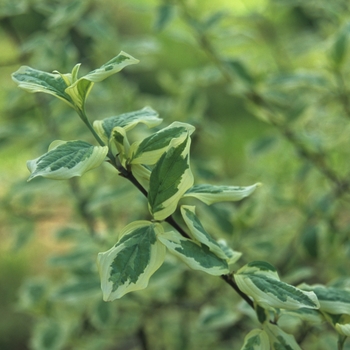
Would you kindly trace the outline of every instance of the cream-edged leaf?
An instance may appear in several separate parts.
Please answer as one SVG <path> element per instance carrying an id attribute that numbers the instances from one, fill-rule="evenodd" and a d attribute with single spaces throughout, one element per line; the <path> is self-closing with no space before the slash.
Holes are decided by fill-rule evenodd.
<path id="1" fill-rule="evenodd" d="M 77 107 L 81 110 L 84 108 L 85 101 L 89 94 L 95 82 L 99 82 L 120 71 L 125 67 L 129 65 L 138 63 L 139 61 L 130 55 L 122 51 L 115 57 L 103 65 L 101 67 L 90 72 L 86 75 L 78 79 L 77 78 L 77 69 L 76 72 L 73 68 L 72 77 L 72 84 L 66 88 L 65 92 L 71 97 Z"/>
<path id="2" fill-rule="evenodd" d="M 148 190 L 149 186 L 150 176 L 152 171 L 145 166 L 141 164 L 131 164 L 131 171 L 133 175 L 142 186 L 144 189 Z"/>
<path id="3" fill-rule="evenodd" d="M 190 231 L 191 238 L 201 243 L 206 245 L 209 249 L 212 252 L 222 259 L 227 259 L 227 256 L 223 250 L 222 250 L 220 245 L 208 234 L 202 225 L 199 219 L 196 215 L 194 206 L 182 205 L 181 208 L 181 213 L 184 220 L 186 224 Z"/>
<path id="4" fill-rule="evenodd" d="M 293 335 L 291 335 L 283 331 L 279 326 L 272 324 L 269 322 L 265 322 L 263 327 L 270 340 L 270 344 L 271 350 L 302 350 L 301 348 L 296 341 Z"/>
<path id="5" fill-rule="evenodd" d="M 350 290 L 342 289 L 334 287 L 328 287 L 321 285 L 311 285 L 303 284 L 299 286 L 302 290 L 314 292 L 319 300 L 320 306 L 320 311 L 325 312 L 332 314 L 350 314 Z"/>
<path id="6" fill-rule="evenodd" d="M 14 82 L 18 84 L 19 87 L 31 93 L 41 92 L 49 94 L 57 97 L 62 100 L 68 104 L 72 107 L 74 107 L 74 103 L 70 95 L 65 92 L 66 89 L 71 81 L 69 77 L 65 77 L 58 73 L 48 73 L 43 71 L 37 70 L 27 66 L 21 66 L 17 71 L 12 74 L 12 78 Z"/>
<path id="7" fill-rule="evenodd" d="M 207 246 L 195 242 L 189 239 L 182 237 L 179 233 L 170 231 L 159 235 L 158 238 L 169 250 L 173 254 L 178 257 L 190 267 L 195 270 L 200 270 L 212 275 L 219 275 L 226 274 L 229 272 L 226 260 L 220 258 L 212 252 L 211 252 Z"/>
<path id="8" fill-rule="evenodd" d="M 140 110 L 135 111 L 126 113 L 116 116 L 109 117 L 102 120 L 96 120 L 93 124 L 94 129 L 103 141 L 108 144 L 112 136 L 112 132 L 115 127 L 119 127 L 123 128 L 127 131 L 132 129 L 137 125 L 141 123 L 146 125 L 150 128 L 154 127 L 158 125 L 162 122 L 162 118 L 158 118 L 158 113 L 149 107 L 145 107 Z"/>
<path id="9" fill-rule="evenodd" d="M 136 142 L 132 144 L 130 150 L 131 158 L 130 163 L 135 164 L 139 164 L 152 165 L 156 163 L 164 152 L 166 151 L 172 141 L 172 147 L 176 147 L 186 139 L 187 135 L 191 135 L 195 129 L 192 125 L 184 123 L 179 122 L 175 122 L 167 127 L 147 137 L 141 141 Z"/>
<path id="10" fill-rule="evenodd" d="M 255 184 L 250 186 L 245 187 L 237 186 L 217 186 L 206 184 L 196 185 L 190 188 L 184 195 L 184 197 L 194 197 L 198 199 L 208 205 L 210 205 L 218 202 L 229 201 L 238 201 L 250 195 L 254 192 L 257 187 L 261 185 L 259 182 Z"/>
<path id="11" fill-rule="evenodd" d="M 164 153 L 156 164 L 151 173 L 148 197 L 149 210 L 155 220 L 163 220 L 172 214 L 176 209 L 178 202 L 188 188 L 192 187 L 193 181 L 193 175 L 190 168 L 189 155 L 191 139 L 189 136 L 180 144 L 178 146 L 176 138 L 171 141 L 170 148 Z M 173 142 L 177 145 L 173 147 Z"/>
<path id="12" fill-rule="evenodd" d="M 241 268 L 234 276 L 236 282 L 240 290 L 254 299 L 256 303 L 264 308 L 271 308 L 292 309 L 305 308 L 318 309 L 320 305 L 315 294 L 315 293 L 302 290 L 286 283 L 280 281 L 276 269 L 271 265 L 265 262 L 256 261 L 248 264 Z"/>
<path id="13" fill-rule="evenodd" d="M 245 337 L 243 346 L 242 346 L 241 350 L 270 350 L 270 343 L 269 338 L 267 334 L 264 330 L 259 329 L 255 329 L 251 331 L 250 331 Z"/>
<path id="14" fill-rule="evenodd" d="M 62 141 L 58 140 L 51 143 L 48 152 L 41 156 L 33 160 L 27 161 L 27 166 L 31 174 L 27 181 L 29 181 L 35 177 L 40 176 L 52 179 L 68 179 L 75 176 L 79 176 L 91 169 L 98 167 L 103 161 L 104 161 L 109 147 L 94 146 L 88 143 L 81 141 Z"/>
<path id="15" fill-rule="evenodd" d="M 166 250 L 164 246 L 156 237 L 163 232 L 163 227 L 159 224 L 146 221 L 136 221 L 124 228 L 120 235 L 118 243 L 108 251 L 98 254 L 98 265 L 101 281 L 101 287 L 104 301 L 111 301 L 120 298 L 127 293 L 146 288 L 150 278 L 155 271 L 161 266 L 164 260 Z"/>

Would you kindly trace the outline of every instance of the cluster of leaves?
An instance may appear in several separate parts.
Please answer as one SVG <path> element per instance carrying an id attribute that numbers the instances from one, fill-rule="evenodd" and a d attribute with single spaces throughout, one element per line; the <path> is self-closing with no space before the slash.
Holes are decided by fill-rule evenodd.
<path id="1" fill-rule="evenodd" d="M 139 141 L 130 143 L 127 132 L 142 122 L 150 128 L 159 125 L 162 121 L 154 110 L 148 107 L 141 110 L 107 118 L 90 124 L 85 112 L 85 102 L 94 82 L 101 81 L 130 64 L 138 63 L 136 59 L 122 51 L 120 54 L 99 68 L 78 79 L 78 64 L 69 74 L 49 73 L 22 66 L 12 77 L 20 87 L 30 92 L 42 92 L 51 94 L 63 100 L 71 106 L 90 130 L 100 145 L 94 146 L 83 141 L 54 141 L 50 146 L 48 152 L 27 164 L 31 174 L 29 180 L 38 176 L 56 179 L 67 179 L 78 176 L 102 164 L 106 159 L 118 170 L 120 175 L 131 181 L 137 188 L 147 196 L 152 221 L 136 221 L 128 225 L 120 232 L 118 241 L 110 250 L 98 254 L 98 264 L 104 301 L 110 301 L 120 298 L 127 293 L 144 288 L 148 285 L 149 279 L 163 264 L 167 249 L 186 263 L 191 269 L 200 270 L 215 276 L 221 276 L 238 291 L 255 310 L 263 329 L 252 330 L 246 337 L 242 349 L 278 349 L 282 346 L 296 350 L 300 348 L 294 337 L 283 331 L 277 324 L 278 319 L 286 313 L 292 313 L 303 320 L 315 322 L 329 321 L 339 333 L 339 345 L 350 333 L 349 317 L 350 293 L 340 288 L 330 288 L 320 285 L 313 286 L 303 285 L 298 288 L 280 281 L 275 268 L 267 262 L 255 261 L 247 264 L 235 272 L 233 266 L 242 255 L 228 247 L 224 241 L 216 241 L 209 235 L 196 215 L 194 206 L 181 205 L 181 214 L 188 230 L 188 235 L 172 218 L 182 197 L 194 197 L 208 205 L 223 201 L 236 201 L 250 195 L 256 188 L 258 184 L 247 187 L 215 186 L 204 184 L 192 186 L 194 181 L 189 162 L 191 135 L 195 128 L 189 124 L 176 122 Z M 172 225 L 175 230 L 164 229 L 162 221 Z M 78 289 L 86 286 L 79 284 Z"/>

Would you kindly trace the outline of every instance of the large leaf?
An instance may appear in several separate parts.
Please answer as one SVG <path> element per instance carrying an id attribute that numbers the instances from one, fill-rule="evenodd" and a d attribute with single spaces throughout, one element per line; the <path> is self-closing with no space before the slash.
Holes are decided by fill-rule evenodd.
<path id="1" fill-rule="evenodd" d="M 254 299 L 256 303 L 264 308 L 270 308 L 293 309 L 303 308 L 319 309 L 319 303 L 314 292 L 307 292 L 288 284 L 280 281 L 275 268 L 266 262 L 256 261 L 248 264 L 241 268 L 234 276 L 237 284 L 240 290 Z"/>
<path id="2" fill-rule="evenodd" d="M 121 298 L 124 295 L 129 292 L 146 288 L 150 277 L 161 265 L 164 261 L 166 248 L 156 238 L 163 230 L 161 225 L 156 223 L 155 224 L 147 221 L 138 221 L 129 225 L 121 232 L 119 242 L 108 251 L 98 254 L 98 265 L 101 281 L 101 285 L 104 301 L 110 301 Z"/>
<path id="3" fill-rule="evenodd" d="M 26 66 L 20 67 L 17 71 L 12 74 L 12 79 L 17 83 L 20 88 L 32 93 L 39 92 L 47 93 L 55 96 L 66 102 L 75 109 L 82 110 L 84 106 L 85 101 L 95 82 L 101 81 L 118 72 L 127 65 L 138 63 L 139 61 L 126 53 L 121 51 L 121 53 L 99 68 L 78 79 L 79 63 L 74 67 L 71 73 L 62 74 L 57 71 L 50 73 L 45 72 Z"/>
<path id="4" fill-rule="evenodd" d="M 130 149 L 131 158 L 130 163 L 135 164 L 139 164 L 152 165 L 156 163 L 159 159 L 162 154 L 166 151 L 172 140 L 172 147 L 175 147 L 184 141 L 189 133 L 190 136 L 195 129 L 192 125 L 184 123 L 178 122 L 174 122 L 174 123 L 152 135 L 140 141 L 133 144 Z"/>
<path id="5" fill-rule="evenodd" d="M 268 336 L 270 341 L 271 350 L 302 350 L 295 340 L 294 336 L 290 335 L 285 332 L 279 327 L 276 325 L 272 324 L 269 322 L 265 322 L 264 325 L 264 330 Z"/>
<path id="6" fill-rule="evenodd" d="M 122 114 L 117 116 L 113 116 L 102 120 L 96 120 L 93 124 L 94 128 L 102 140 L 107 144 L 108 144 L 111 138 L 113 129 L 116 127 L 120 127 L 125 129 L 127 131 L 135 127 L 137 124 L 142 123 L 146 125 L 150 128 L 158 125 L 162 122 L 162 118 L 158 118 L 158 113 L 149 107 L 145 107 L 140 110 L 135 111 Z"/>
<path id="7" fill-rule="evenodd" d="M 186 224 L 190 231 L 191 238 L 207 246 L 211 252 L 212 252 L 222 259 L 227 259 L 227 256 L 220 246 L 206 231 L 198 218 L 195 213 L 195 207 L 191 206 L 183 205 L 181 208 L 181 213 L 184 220 Z"/>
<path id="8" fill-rule="evenodd" d="M 189 157 L 190 144 L 191 140 L 188 135 L 187 138 L 179 145 L 173 148 L 173 144 L 177 143 L 177 139 L 171 140 L 170 148 L 164 153 L 156 164 L 150 176 L 150 184 L 148 196 L 149 209 L 155 220 L 163 220 L 172 214 L 176 209 L 179 200 L 183 195 L 187 189 L 191 187 L 193 183 L 193 175 L 190 168 Z"/>
<path id="9" fill-rule="evenodd" d="M 256 329 L 254 329 L 245 336 L 244 343 L 241 349 L 242 350 L 270 350 L 270 343 L 269 338 L 267 334 L 264 330 Z"/>
<path id="10" fill-rule="evenodd" d="M 190 188 L 184 195 L 184 197 L 194 197 L 200 200 L 206 204 L 210 205 L 214 203 L 226 201 L 238 201 L 248 196 L 253 193 L 260 183 L 253 184 L 255 185 L 245 187 L 235 186 L 215 186 L 207 184 L 196 185 Z"/>
<path id="11" fill-rule="evenodd" d="M 187 264 L 191 269 L 203 271 L 211 275 L 219 275 L 226 274 L 229 272 L 226 260 L 220 258 L 212 252 L 211 252 L 207 246 L 195 242 L 189 239 L 182 237 L 178 232 L 167 232 L 158 236 L 158 238 L 170 251 L 172 253 L 178 257 Z"/>
<path id="12" fill-rule="evenodd" d="M 332 314 L 350 314 L 350 291 L 334 287 L 328 287 L 321 285 L 316 285 L 310 286 L 306 284 L 303 284 L 299 286 L 302 290 L 315 292 L 320 304 L 320 311 L 325 312 Z"/>
<path id="13" fill-rule="evenodd" d="M 28 182 L 35 177 L 40 176 L 52 179 L 67 179 L 76 176 L 80 176 L 87 171 L 100 165 L 104 160 L 108 151 L 108 147 L 94 146 L 88 143 L 81 141 L 62 141 L 58 140 L 50 144 L 48 152 L 36 159 L 27 162 L 27 166 L 31 173 Z"/>

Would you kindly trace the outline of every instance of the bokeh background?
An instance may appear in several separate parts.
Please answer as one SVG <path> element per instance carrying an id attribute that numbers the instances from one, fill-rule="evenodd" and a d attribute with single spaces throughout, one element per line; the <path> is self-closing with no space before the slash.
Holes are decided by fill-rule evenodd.
<path id="1" fill-rule="evenodd" d="M 198 206 L 198 212 L 207 230 L 217 238 L 225 238 L 234 249 L 244 253 L 237 267 L 253 260 L 265 260 L 276 266 L 282 280 L 295 285 L 304 282 L 350 287 L 349 272 L 350 115 L 349 74 L 350 3 L 346 0 L 215 0 L 72 0 L 59 1 L 37 0 L 0 0 L 0 160 L 1 164 L 0 181 L 0 349 L 22 350 L 33 349 L 239 349 L 247 332 L 256 326 L 256 319 L 233 291 L 218 278 L 189 270 L 179 262 L 170 258 L 154 277 L 148 289 L 128 295 L 112 303 L 102 303 L 96 264 L 96 254 L 114 244 L 119 230 L 131 221 L 149 218 L 145 199 L 106 165 L 69 181 L 53 181 L 37 178 L 27 184 L 26 161 L 42 155 L 53 140 L 92 139 L 83 124 L 65 104 L 49 96 L 23 92 L 11 81 L 11 74 L 24 64 L 45 71 L 69 72 L 77 62 L 82 63 L 81 72 L 85 73 L 103 64 L 123 50 L 140 60 L 139 64 L 125 68 L 122 72 L 95 86 L 89 98 L 87 112 L 91 121 L 151 106 L 164 118 L 163 127 L 176 120 L 191 123 L 196 126 L 191 155 L 196 182 L 245 186 L 258 182 L 264 183 L 251 197 L 241 202 Z M 338 337 L 327 325 L 304 325 L 296 319 L 288 319 L 281 325 L 294 334 L 304 349 L 334 349 Z M 148 131 L 140 126 L 133 137 L 147 136 Z"/>

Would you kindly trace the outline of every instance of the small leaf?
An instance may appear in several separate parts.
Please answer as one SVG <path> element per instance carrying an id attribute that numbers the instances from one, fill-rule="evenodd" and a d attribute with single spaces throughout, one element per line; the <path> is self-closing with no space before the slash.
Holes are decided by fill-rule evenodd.
<path id="1" fill-rule="evenodd" d="M 140 164 L 133 164 L 132 163 L 131 168 L 132 173 L 137 180 L 143 187 L 144 189 L 148 189 L 149 188 L 149 184 L 151 172 L 147 167 Z"/>
<path id="2" fill-rule="evenodd" d="M 139 142 L 135 142 L 130 149 L 131 158 L 130 163 L 135 164 L 139 164 L 152 165 L 156 163 L 159 159 L 162 154 L 166 151 L 172 141 L 172 147 L 176 147 L 185 140 L 188 134 L 192 134 L 195 129 L 192 125 L 178 122 L 175 122 L 167 127 L 148 137 Z"/>
<path id="3" fill-rule="evenodd" d="M 103 161 L 104 161 L 109 147 L 94 146 L 88 143 L 81 141 L 54 141 L 50 146 L 48 152 L 36 159 L 27 162 L 27 166 L 31 173 L 28 182 L 35 177 L 40 176 L 52 179 L 67 179 L 75 176 L 79 176 L 91 169 L 98 167 Z"/>
<path id="4" fill-rule="evenodd" d="M 207 246 L 211 252 L 212 252 L 222 259 L 227 259 L 227 256 L 220 246 L 205 230 L 195 213 L 195 206 L 187 206 L 183 205 L 181 208 L 181 213 L 184 220 L 191 233 L 191 238 Z"/>
<path id="5" fill-rule="evenodd" d="M 135 127 L 137 124 L 142 123 L 146 125 L 150 128 L 156 126 L 162 122 L 162 119 L 158 118 L 158 113 L 149 107 L 144 107 L 143 109 L 136 111 L 125 113 L 117 116 L 113 116 L 102 120 L 97 120 L 93 123 L 93 127 L 104 142 L 108 144 L 112 136 L 112 132 L 115 127 L 119 127 L 123 128 L 127 131 Z"/>
<path id="6" fill-rule="evenodd" d="M 319 308 L 319 303 L 314 292 L 306 292 L 286 283 L 280 281 L 277 272 L 273 266 L 265 262 L 256 261 L 248 264 L 241 268 L 234 276 L 237 284 L 240 290 L 253 298 L 257 304 L 265 308 L 297 309 L 302 307 L 314 309 Z"/>
<path id="7" fill-rule="evenodd" d="M 223 259 L 220 258 L 213 253 L 205 246 L 183 237 L 178 232 L 167 232 L 158 236 L 158 238 L 170 251 L 172 253 L 178 257 L 187 264 L 191 269 L 203 271 L 211 275 L 220 275 L 229 273 L 227 262 Z"/>
<path id="8" fill-rule="evenodd" d="M 270 341 L 271 350 L 302 350 L 295 340 L 294 336 L 291 335 L 284 332 L 281 328 L 276 325 L 269 323 L 271 322 L 266 322 L 264 325 L 264 330 L 268 336 Z"/>
<path id="9" fill-rule="evenodd" d="M 337 288 L 333 287 L 328 287 L 320 285 L 316 285 L 310 286 L 306 284 L 303 284 L 299 286 L 302 290 L 311 291 L 315 293 L 319 301 L 320 305 L 320 311 L 325 312 L 332 314 L 350 314 L 350 291 Z"/>
<path id="10" fill-rule="evenodd" d="M 126 168 L 126 163 L 129 157 L 129 152 L 130 146 L 126 133 L 125 129 L 124 129 L 120 127 L 115 127 L 113 130 L 113 139 L 118 151 L 118 155 L 122 165 Z"/>
<path id="11" fill-rule="evenodd" d="M 115 57 L 103 65 L 101 67 L 90 72 L 86 75 L 77 80 L 77 72 L 73 73 L 72 71 L 72 76 L 75 78 L 70 86 L 66 89 L 66 93 L 70 95 L 76 106 L 82 111 L 86 99 L 92 88 L 94 83 L 102 81 L 112 75 L 120 71 L 125 67 L 132 64 L 136 64 L 140 61 L 122 51 Z"/>
<path id="12" fill-rule="evenodd" d="M 227 62 L 229 66 L 232 70 L 237 76 L 239 78 L 245 83 L 249 85 L 253 85 L 255 82 L 254 78 L 252 76 L 249 72 L 247 68 L 241 61 L 237 60 L 231 60 Z"/>
<path id="13" fill-rule="evenodd" d="M 269 338 L 267 334 L 264 330 L 257 329 L 253 329 L 255 330 L 250 331 L 245 337 L 243 346 L 242 346 L 241 350 L 270 350 L 270 343 Z"/>
<path id="14" fill-rule="evenodd" d="M 74 104 L 72 99 L 70 95 L 65 92 L 68 85 L 69 80 L 65 80 L 59 73 L 48 73 L 43 71 L 37 70 L 27 66 L 21 66 L 17 71 L 12 74 L 12 78 L 14 82 L 18 84 L 19 87 L 27 91 L 32 93 L 41 92 L 53 95 L 57 97 L 65 102 L 74 108 Z"/>
<path id="15" fill-rule="evenodd" d="M 338 321 L 335 325 L 335 328 L 338 333 L 344 336 L 349 337 L 350 337 L 350 315 L 342 315 Z"/>
<path id="16" fill-rule="evenodd" d="M 348 22 L 337 34 L 334 41 L 333 46 L 332 44 L 330 55 L 332 60 L 336 67 L 339 67 L 344 63 L 346 55 L 348 48 L 348 43 L 350 31 L 350 25 Z"/>
<path id="17" fill-rule="evenodd" d="M 88 278 L 83 278 L 76 280 L 71 281 L 54 291 L 52 298 L 58 300 L 62 300 L 72 302 L 79 302 L 83 298 L 89 298 L 92 296 L 97 295 L 100 291 L 100 285 L 98 280 L 90 277 Z"/>
<path id="18" fill-rule="evenodd" d="M 191 140 L 188 135 L 187 138 L 179 145 L 177 145 L 177 140 L 175 139 L 171 142 L 170 147 L 167 152 L 164 153 L 156 164 L 151 173 L 150 180 L 150 184 L 148 196 L 149 209 L 155 220 L 163 220 L 175 211 L 179 200 L 183 195 L 193 184 L 193 176 L 190 168 L 189 159 L 189 153 Z M 178 146 L 174 147 L 173 144 Z"/>
<path id="19" fill-rule="evenodd" d="M 164 260 L 165 256 L 165 247 L 157 240 L 157 236 L 163 231 L 161 224 L 156 224 L 146 221 L 137 221 L 125 227 L 120 236 L 118 243 L 108 251 L 98 254 L 98 266 L 101 279 L 101 286 L 103 294 L 103 298 L 106 302 L 121 298 L 124 295 L 129 292 L 146 288 L 152 274 L 160 267 Z"/>
<path id="20" fill-rule="evenodd" d="M 311 257 L 316 259 L 318 255 L 318 227 L 314 225 L 309 225 L 304 228 L 304 229 L 301 237 L 303 245 L 307 252 L 310 256 Z"/>
<path id="21" fill-rule="evenodd" d="M 184 195 L 184 197 L 194 197 L 200 200 L 206 204 L 210 205 L 214 203 L 226 201 L 238 201 L 248 196 L 254 192 L 257 187 L 261 185 L 259 182 L 255 184 L 247 187 L 233 186 L 215 186 L 207 184 L 196 185 L 190 188 Z"/>

